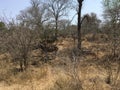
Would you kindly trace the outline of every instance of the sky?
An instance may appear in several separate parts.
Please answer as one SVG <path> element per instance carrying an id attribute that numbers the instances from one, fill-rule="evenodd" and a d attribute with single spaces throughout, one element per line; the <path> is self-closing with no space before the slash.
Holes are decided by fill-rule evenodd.
<path id="1" fill-rule="evenodd" d="M 103 8 L 102 4 L 102 0 L 85 0 L 83 3 L 83 8 L 82 13 L 84 14 L 85 13 L 89 13 L 93 12 L 97 14 L 99 17 L 102 15 L 103 10 L 102 10 Z"/>
<path id="2" fill-rule="evenodd" d="M 96 13 L 98 18 L 101 20 L 103 20 L 102 13 L 103 15 L 103 9 L 102 0 L 84 0 L 82 8 L 82 15 L 86 14 L 95 13 Z M 77 21 L 77 17 L 75 18 L 73 23 L 75 23 L 76 25 Z"/>
<path id="3" fill-rule="evenodd" d="M 18 15 L 20 11 L 25 9 L 26 8 L 30 6 L 30 0 L 1 0 L 0 3 L 0 18 L 6 16 L 8 18 L 15 18 L 16 16 L 17 15 Z M 93 12 L 97 14 L 98 18 L 102 19 L 102 11 L 103 13 L 102 6 L 102 2 L 101 4 L 102 0 L 84 0 L 82 10 L 82 15 L 84 15 L 84 14 Z M 77 22 L 77 17 L 75 17 L 73 21 L 74 24 L 78 23 Z M 71 16 L 70 16 L 71 18 L 74 14 L 73 13 L 75 12 L 71 11 Z"/>

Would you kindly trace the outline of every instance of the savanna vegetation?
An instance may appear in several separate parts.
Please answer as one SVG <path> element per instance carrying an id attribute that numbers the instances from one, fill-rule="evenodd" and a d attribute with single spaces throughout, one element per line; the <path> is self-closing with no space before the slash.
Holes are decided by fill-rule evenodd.
<path id="1" fill-rule="evenodd" d="M 102 0 L 103 8 L 103 13 L 104 21 L 100 20 L 95 13 L 86 14 L 82 16 L 81 13 L 83 2 L 86 0 L 45 0 L 43 3 L 42 0 L 30 0 L 30 6 L 21 11 L 16 17 L 16 19 L 13 19 L 6 22 L 7 18 L 5 17 L 0 19 L 0 90 L 120 90 L 120 29 L 120 0 Z M 76 14 L 70 19 L 66 17 L 71 13 L 70 10 L 75 10 Z M 71 23 L 74 17 L 77 16 L 77 25 L 74 25 Z"/>

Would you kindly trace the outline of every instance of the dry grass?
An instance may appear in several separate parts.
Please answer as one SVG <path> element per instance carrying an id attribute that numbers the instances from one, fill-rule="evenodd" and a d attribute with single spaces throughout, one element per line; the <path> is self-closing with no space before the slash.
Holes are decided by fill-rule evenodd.
<path id="1" fill-rule="evenodd" d="M 0 90 L 120 90 L 120 72 L 116 81 L 117 82 L 116 86 L 112 86 L 112 85 L 107 83 L 108 77 L 109 75 L 107 69 L 105 68 L 106 66 L 103 59 L 108 53 L 107 48 L 106 50 L 107 44 L 108 43 L 102 44 L 104 43 L 99 43 L 99 44 L 95 42 L 83 41 L 83 43 L 81 43 L 85 46 L 81 48 L 92 52 L 89 53 L 93 53 L 95 54 L 90 54 L 85 52 L 82 56 L 74 56 L 76 57 L 78 61 L 77 64 L 74 64 L 75 62 L 74 63 L 71 51 L 72 52 L 77 49 L 74 48 L 74 43 L 72 39 L 67 38 L 58 42 L 58 47 L 59 49 L 56 58 L 48 63 L 44 64 L 39 64 L 38 63 L 39 67 L 36 67 L 32 65 L 29 65 L 29 69 L 28 67 L 27 71 L 21 72 L 16 71 L 17 66 L 14 66 L 13 63 L 9 62 L 7 62 L 5 61 L 11 58 L 4 56 L 4 54 L 0 56 L 0 82 Z M 113 74 L 111 75 L 115 76 L 116 74 L 115 67 L 119 64 L 114 63 L 114 64 L 112 67 Z M 32 53 L 35 55 L 40 55 L 39 50 Z M 38 58 L 32 58 L 34 59 L 38 61 L 39 61 Z M 73 66 L 76 65 L 77 65 L 77 67 Z M 98 49 L 99 47 L 99 51 Z"/>

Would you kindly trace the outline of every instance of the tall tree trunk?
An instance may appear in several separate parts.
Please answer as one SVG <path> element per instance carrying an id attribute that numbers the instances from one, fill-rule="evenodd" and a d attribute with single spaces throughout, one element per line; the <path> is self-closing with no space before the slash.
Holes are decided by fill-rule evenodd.
<path id="1" fill-rule="evenodd" d="M 20 70 L 22 73 L 23 69 L 23 63 L 21 59 L 20 61 Z"/>
<path id="2" fill-rule="evenodd" d="M 24 58 L 24 69 L 26 70 L 28 66 L 28 63 L 26 58 Z"/>
<path id="3" fill-rule="evenodd" d="M 55 37 L 57 40 L 58 34 L 58 19 L 56 17 L 55 26 Z"/>
<path id="4" fill-rule="evenodd" d="M 77 24 L 78 29 L 77 27 L 78 33 L 78 45 L 77 46 L 80 51 L 81 49 L 81 41 L 82 43 L 81 38 L 81 15 L 82 3 L 84 0 L 78 0 L 79 5 L 78 10 L 78 26 Z"/>

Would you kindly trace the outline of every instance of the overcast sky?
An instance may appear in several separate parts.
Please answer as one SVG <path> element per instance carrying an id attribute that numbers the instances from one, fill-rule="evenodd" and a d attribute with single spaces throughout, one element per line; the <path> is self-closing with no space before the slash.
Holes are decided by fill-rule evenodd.
<path id="1" fill-rule="evenodd" d="M 4 13 L 9 19 L 10 17 L 15 18 L 15 16 L 19 14 L 20 11 L 24 9 L 30 5 L 30 0 L 1 0 L 0 3 L 0 17 L 3 16 L 4 16 Z M 102 19 L 102 10 L 103 12 L 102 7 L 102 3 L 101 5 L 102 0 L 85 0 L 83 3 L 82 12 L 82 16 L 84 14 L 93 12 L 97 14 L 98 18 Z M 74 23 L 76 23 L 76 17 L 73 22 Z M 71 12 L 71 16 L 74 15 L 72 11 Z"/>

